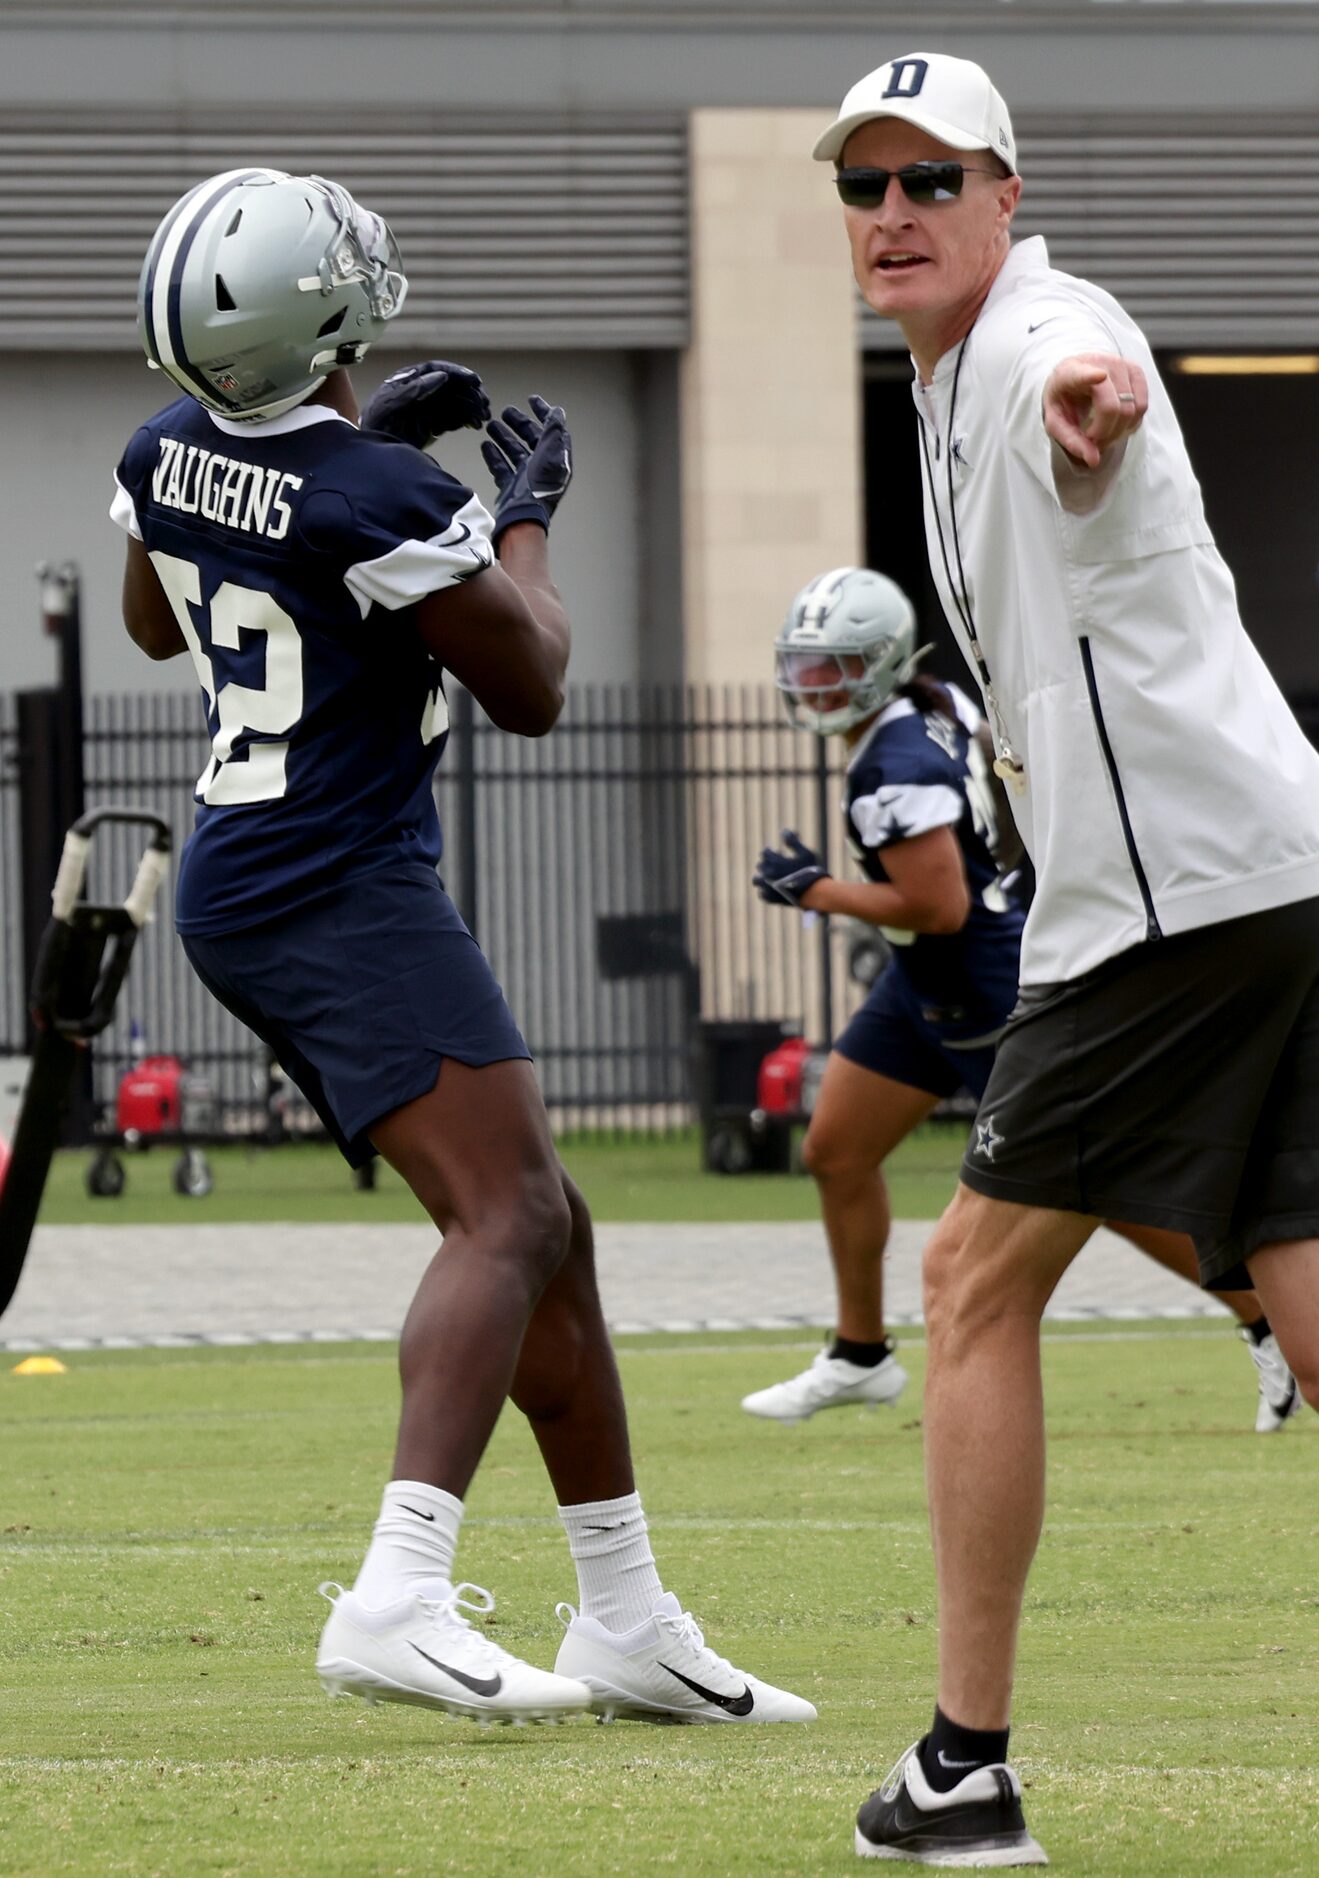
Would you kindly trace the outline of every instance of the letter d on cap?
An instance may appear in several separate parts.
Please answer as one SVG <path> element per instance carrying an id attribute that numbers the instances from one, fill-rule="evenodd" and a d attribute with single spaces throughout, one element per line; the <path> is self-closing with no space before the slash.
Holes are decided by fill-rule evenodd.
<path id="1" fill-rule="evenodd" d="M 928 62 L 922 59 L 910 58 L 895 61 L 891 67 L 889 82 L 885 91 L 881 94 L 883 98 L 913 98 L 921 92 L 928 70 Z"/>

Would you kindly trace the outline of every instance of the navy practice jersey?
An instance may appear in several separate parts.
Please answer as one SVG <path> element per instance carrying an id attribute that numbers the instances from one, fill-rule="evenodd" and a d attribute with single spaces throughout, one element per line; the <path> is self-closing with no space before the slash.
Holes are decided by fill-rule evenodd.
<path id="1" fill-rule="evenodd" d="M 420 451 L 376 433 L 362 432 L 324 405 L 304 405 L 270 421 L 246 425 L 214 416 L 185 396 L 135 433 L 118 468 L 113 518 L 143 541 L 188 644 L 202 688 L 213 754 L 197 784 L 197 825 L 180 863 L 176 920 L 180 931 L 213 934 L 269 919 L 358 872 L 404 858 L 438 864 L 441 842 L 431 780 L 448 733 L 442 674 L 415 631 L 412 608 L 429 593 L 460 582 L 492 564 L 491 518 L 476 497 Z"/>
<path id="2" fill-rule="evenodd" d="M 980 719 L 972 703 L 953 685 L 946 689 L 954 714 L 919 712 L 909 698 L 895 698 L 885 707 L 848 763 L 845 807 L 850 846 L 868 878 L 887 882 L 882 850 L 945 825 L 958 840 L 972 901 L 966 925 L 956 934 L 921 934 L 885 929 L 895 947 L 894 961 L 928 1004 L 941 1010 L 987 1011 L 1002 1000 L 1002 947 L 1018 952 L 1025 911 L 1003 886 L 991 848 L 996 838 L 995 806 L 986 759 L 974 735 Z"/>

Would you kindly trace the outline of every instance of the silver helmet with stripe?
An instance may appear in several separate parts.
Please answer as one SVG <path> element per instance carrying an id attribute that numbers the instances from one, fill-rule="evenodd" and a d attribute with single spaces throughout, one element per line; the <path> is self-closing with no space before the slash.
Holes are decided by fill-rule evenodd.
<path id="1" fill-rule="evenodd" d="M 843 732 L 873 717 L 898 687 L 912 676 L 921 655 L 915 649 L 916 617 L 908 597 L 890 578 L 865 568 L 842 567 L 820 574 L 797 593 L 775 642 L 775 681 L 793 725 L 827 735 Z"/>
<path id="2" fill-rule="evenodd" d="M 408 287 L 395 238 L 380 217 L 360 207 L 343 187 L 318 176 L 296 177 L 274 169 L 250 167 L 215 176 L 188 192 L 164 217 L 149 246 L 139 282 L 139 329 L 149 364 L 164 371 L 181 389 L 215 412 L 236 420 L 275 416 L 304 400 L 333 367 L 357 362 L 402 308 Z"/>

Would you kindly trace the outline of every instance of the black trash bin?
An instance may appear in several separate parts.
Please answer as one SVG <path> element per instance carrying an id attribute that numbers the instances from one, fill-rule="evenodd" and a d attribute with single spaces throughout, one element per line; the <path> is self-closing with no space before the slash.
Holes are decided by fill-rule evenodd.
<path id="1" fill-rule="evenodd" d="M 787 1172 L 791 1166 L 791 1128 L 781 1117 L 764 1115 L 757 1106 L 758 1073 L 763 1059 L 788 1037 L 800 1034 L 800 1026 L 785 1020 L 735 1020 L 702 1020 L 696 1024 L 694 1046 L 694 1081 L 702 1139 L 702 1164 L 705 1170 L 731 1174 L 750 1171 Z"/>

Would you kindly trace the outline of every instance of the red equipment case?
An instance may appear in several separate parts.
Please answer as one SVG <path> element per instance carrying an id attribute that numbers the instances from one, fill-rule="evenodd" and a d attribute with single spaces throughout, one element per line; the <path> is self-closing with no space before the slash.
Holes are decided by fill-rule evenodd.
<path id="1" fill-rule="evenodd" d="M 179 1131 L 182 1125 L 181 1087 L 184 1067 L 176 1056 L 159 1055 L 146 1057 L 123 1075 L 118 1087 L 115 1129 L 129 1143 L 141 1137 Z"/>

